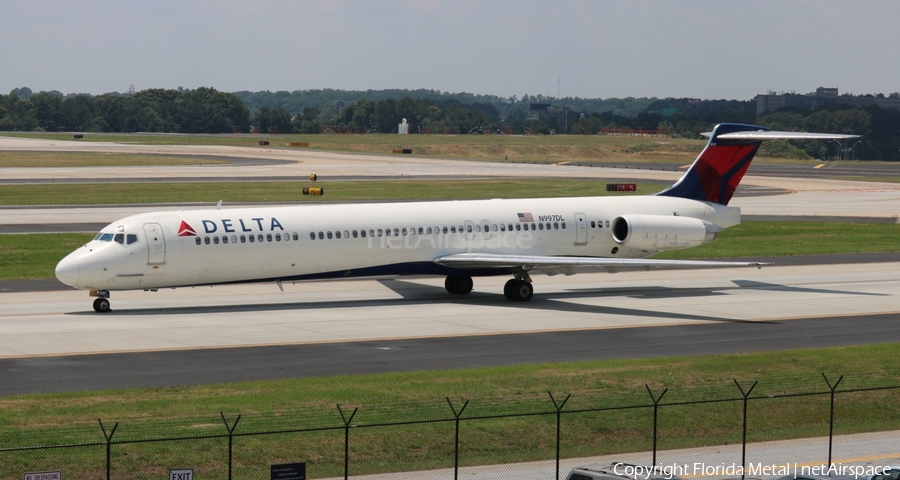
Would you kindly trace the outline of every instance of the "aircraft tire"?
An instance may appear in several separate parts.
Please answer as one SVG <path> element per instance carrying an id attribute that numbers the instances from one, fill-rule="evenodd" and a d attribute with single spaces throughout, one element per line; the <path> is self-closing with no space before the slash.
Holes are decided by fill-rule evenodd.
<path id="1" fill-rule="evenodd" d="M 529 301 L 533 296 L 533 287 L 531 283 L 526 281 L 515 279 L 511 279 L 504 285 L 504 296 L 509 300 L 523 302 Z"/>
<path id="2" fill-rule="evenodd" d="M 106 313 L 110 312 L 111 308 L 110 307 L 110 303 L 107 299 L 103 298 L 96 298 L 93 303 L 93 309 L 98 313 Z"/>
<path id="3" fill-rule="evenodd" d="M 467 276 L 463 276 L 449 275 L 445 280 L 445 288 L 449 293 L 457 295 L 465 295 L 471 292 L 473 288 L 473 282 L 471 277 Z"/>

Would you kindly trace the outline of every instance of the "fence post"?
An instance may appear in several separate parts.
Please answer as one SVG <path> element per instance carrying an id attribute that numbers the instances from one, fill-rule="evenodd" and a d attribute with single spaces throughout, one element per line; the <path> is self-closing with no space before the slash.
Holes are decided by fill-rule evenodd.
<path id="1" fill-rule="evenodd" d="M 562 402 L 558 404 L 550 391 L 547 391 L 556 410 L 556 418 L 557 422 L 556 427 L 556 480 L 559 480 L 560 452 L 561 412 L 567 402 L 570 398 L 572 394 L 568 394 Z"/>
<path id="2" fill-rule="evenodd" d="M 822 373 L 823 377 L 830 390 L 830 408 L 829 431 L 828 461 L 829 468 L 832 464 L 832 448 L 833 436 L 834 414 L 834 403 L 836 389 L 842 380 L 843 379 L 843 375 L 832 385 L 823 371 Z"/>
<path id="3" fill-rule="evenodd" d="M 337 407 L 344 423 L 345 429 L 345 436 L 344 469 L 344 479 L 347 480 L 349 476 L 349 431 L 352 420 L 355 416 L 359 408 L 354 408 L 348 419 L 345 415 L 339 404 L 337 404 Z"/>
<path id="4" fill-rule="evenodd" d="M 453 412 L 455 419 L 455 437 L 454 460 L 454 480 L 458 480 L 459 448 L 460 417 L 469 403 L 469 400 L 466 401 L 458 412 L 457 411 L 448 397 L 445 397 L 448 404 Z"/>
<path id="5" fill-rule="evenodd" d="M 749 396 L 759 381 L 755 381 L 751 387 L 745 392 L 736 379 L 733 379 L 735 384 L 740 391 L 743 397 L 743 421 L 742 444 L 742 460 L 741 479 L 745 479 L 746 453 L 747 420 L 748 400 Z"/>
<path id="6" fill-rule="evenodd" d="M 108 434 L 103 424 L 101 419 L 98 418 L 98 422 L 106 440 L 106 479 L 109 480 L 111 479 L 111 440 L 118 426 L 118 422 L 116 422 L 111 431 Z"/>
<path id="7" fill-rule="evenodd" d="M 654 468 L 656 465 L 657 443 L 657 430 L 658 410 L 659 402 L 668 391 L 667 387 L 658 397 L 655 397 L 648 384 L 644 384 L 654 404 L 653 417 L 653 442 L 652 465 Z"/>
<path id="8" fill-rule="evenodd" d="M 229 425 L 229 424 L 224 415 L 220 410 L 220 415 L 225 425 L 228 432 L 228 479 L 231 480 L 232 479 L 233 451 L 233 433 L 241 417 L 239 414 L 233 425 Z"/>

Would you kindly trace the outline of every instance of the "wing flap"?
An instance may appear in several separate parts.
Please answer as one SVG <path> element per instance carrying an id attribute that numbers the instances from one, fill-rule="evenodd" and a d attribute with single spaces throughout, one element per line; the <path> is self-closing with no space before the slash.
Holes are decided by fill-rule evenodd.
<path id="1" fill-rule="evenodd" d="M 489 268 L 520 268 L 527 271 L 538 270 L 549 272 L 568 272 L 575 267 L 603 267 L 609 269 L 630 268 L 649 269 L 707 268 L 726 267 L 758 267 L 773 265 L 767 262 L 743 262 L 679 260 L 643 259 L 624 259 L 589 257 L 515 255 L 475 253 L 462 253 L 438 257 L 434 259 L 434 263 L 448 267 L 466 269 Z"/>

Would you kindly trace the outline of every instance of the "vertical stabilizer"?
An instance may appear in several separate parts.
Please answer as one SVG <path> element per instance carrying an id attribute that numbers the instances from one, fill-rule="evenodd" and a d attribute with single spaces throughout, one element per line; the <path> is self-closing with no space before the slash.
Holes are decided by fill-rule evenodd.
<path id="1" fill-rule="evenodd" d="M 738 132 L 753 132 L 768 131 L 766 128 L 752 125 L 723 123 L 715 127 L 705 148 L 680 180 L 656 195 L 684 198 L 727 205 L 759 148 L 763 140 L 751 139 L 727 140 L 717 138 L 722 135 Z"/>

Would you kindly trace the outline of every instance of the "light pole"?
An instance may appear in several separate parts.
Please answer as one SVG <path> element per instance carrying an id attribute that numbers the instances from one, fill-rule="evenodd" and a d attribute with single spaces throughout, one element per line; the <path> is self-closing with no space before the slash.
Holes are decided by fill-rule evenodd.
<path id="1" fill-rule="evenodd" d="M 832 139 L 828 141 L 836 144 L 838 148 L 838 154 L 837 159 L 840 160 L 842 159 L 842 148 L 841 144 L 838 140 L 834 140 Z"/>
<path id="2" fill-rule="evenodd" d="M 851 160 L 855 160 L 855 147 L 863 140 L 859 140 L 853 144 L 854 145 L 850 147 L 851 153 Z"/>

